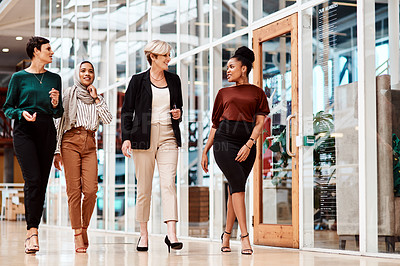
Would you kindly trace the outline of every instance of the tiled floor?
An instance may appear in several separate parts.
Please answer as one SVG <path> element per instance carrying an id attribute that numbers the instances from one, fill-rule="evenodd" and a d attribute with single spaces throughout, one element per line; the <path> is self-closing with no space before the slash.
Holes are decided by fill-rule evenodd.
<path id="1" fill-rule="evenodd" d="M 98 232 L 89 232 L 90 238 L 90 246 L 87 254 L 74 254 L 72 230 L 41 227 L 39 234 L 40 240 L 40 251 L 35 255 L 24 255 L 23 243 L 25 236 L 25 223 L 2 221 L 0 225 L 0 265 L 44 265 L 49 266 L 62 265 L 73 266 L 82 265 L 86 266 L 115 265 L 159 266 L 170 265 L 197 265 L 201 266 L 214 265 L 228 266 L 233 265 L 251 265 L 255 266 L 264 265 L 272 266 L 277 265 L 285 265 L 314 266 L 318 265 L 329 266 L 353 266 L 357 265 L 380 266 L 391 266 L 400 265 L 400 260 L 344 255 L 340 255 L 285 249 L 262 247 L 254 246 L 254 256 L 244 256 L 239 253 L 240 245 L 236 242 L 232 244 L 233 252 L 221 254 L 220 249 L 220 242 L 184 240 L 184 249 L 178 252 L 174 251 L 168 254 L 166 246 L 163 242 L 163 238 L 159 236 L 151 236 L 149 252 L 136 252 L 135 248 L 138 237 L 137 236 Z"/>

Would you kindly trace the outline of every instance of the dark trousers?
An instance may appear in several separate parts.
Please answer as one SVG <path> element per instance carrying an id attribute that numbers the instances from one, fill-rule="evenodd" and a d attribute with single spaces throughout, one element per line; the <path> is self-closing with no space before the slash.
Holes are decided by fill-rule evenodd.
<path id="1" fill-rule="evenodd" d="M 24 189 L 25 215 L 27 224 L 27 229 L 34 228 L 38 228 L 42 216 L 47 185 L 50 172 L 56 144 L 56 131 L 53 120 L 51 116 L 38 114 L 35 122 L 29 122 L 22 118 L 21 121 L 15 120 L 13 135 L 13 140 L 15 152 L 22 171 L 23 177 L 25 182 Z"/>

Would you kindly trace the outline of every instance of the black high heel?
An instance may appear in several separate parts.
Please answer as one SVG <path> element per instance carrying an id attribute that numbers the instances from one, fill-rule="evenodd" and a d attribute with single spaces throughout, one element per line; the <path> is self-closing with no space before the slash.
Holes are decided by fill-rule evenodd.
<path id="1" fill-rule="evenodd" d="M 241 250 L 241 254 L 246 255 L 251 255 L 253 254 L 253 250 L 250 248 L 248 249 L 243 249 Z M 248 233 L 244 236 L 240 235 L 241 240 L 242 239 L 250 236 L 249 235 Z M 245 252 L 248 251 L 250 252 Z"/>
<path id="2" fill-rule="evenodd" d="M 137 251 L 143 252 L 148 251 L 148 246 L 146 247 L 139 247 L 139 242 L 140 244 L 141 237 L 139 237 L 139 238 L 136 249 L 137 249 Z"/>
<path id="3" fill-rule="evenodd" d="M 221 248 L 221 252 L 231 252 L 231 250 L 229 246 L 222 246 Z M 230 235 L 232 233 L 229 233 L 225 231 L 224 231 L 221 236 L 221 241 L 223 244 L 223 238 L 224 234 Z"/>
<path id="4" fill-rule="evenodd" d="M 165 243 L 168 247 L 168 251 L 170 254 L 170 249 L 173 248 L 171 249 L 179 250 L 183 248 L 183 244 L 184 243 L 180 242 L 171 243 L 167 235 L 166 235 L 165 239 Z"/>

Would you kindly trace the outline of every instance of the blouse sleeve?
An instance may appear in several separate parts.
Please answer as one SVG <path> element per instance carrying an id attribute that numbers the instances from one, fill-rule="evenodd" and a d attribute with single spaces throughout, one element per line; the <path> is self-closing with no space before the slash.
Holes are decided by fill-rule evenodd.
<path id="1" fill-rule="evenodd" d="M 215 99 L 214 104 L 212 115 L 212 123 L 213 123 L 212 127 L 216 129 L 218 128 L 220 121 L 220 119 L 223 113 L 223 106 L 222 97 L 219 91 Z"/>
<path id="2" fill-rule="evenodd" d="M 58 88 L 55 88 L 59 91 L 59 95 L 58 104 L 56 108 L 53 108 L 53 117 L 56 118 L 60 118 L 62 116 L 64 109 L 63 111 L 62 96 L 62 86 L 61 77 L 58 75 L 57 74 L 58 78 L 57 84 Z"/>
<path id="3" fill-rule="evenodd" d="M 132 129 L 135 111 L 136 89 L 135 83 L 136 75 L 133 75 L 129 83 L 128 87 L 125 93 L 124 99 L 121 111 L 121 123 L 122 143 L 126 140 L 130 140 L 130 133 Z"/>
<path id="4" fill-rule="evenodd" d="M 263 115 L 265 116 L 269 114 L 270 113 L 270 109 L 269 108 L 267 99 L 265 94 L 263 90 L 261 89 L 259 89 L 259 99 L 256 114 L 254 115 Z"/>
<path id="5" fill-rule="evenodd" d="M 6 116 L 11 119 L 16 119 L 20 120 L 21 119 L 23 110 L 17 107 L 19 104 L 19 88 L 17 78 L 13 75 L 9 83 L 6 100 L 4 106 L 3 105 L 3 110 Z"/>
<path id="6" fill-rule="evenodd" d="M 65 116 L 63 115 L 60 119 L 56 119 L 58 120 L 58 123 L 56 123 L 56 128 L 57 132 L 56 137 L 57 142 L 56 145 L 56 149 L 54 153 L 55 154 L 60 154 L 61 152 L 61 143 L 64 132 Z"/>
<path id="7" fill-rule="evenodd" d="M 105 101 L 103 97 L 99 95 L 100 102 L 97 104 L 96 105 L 96 110 L 97 108 L 99 118 L 103 121 L 104 124 L 110 124 L 112 120 L 112 115 L 109 110 Z"/>

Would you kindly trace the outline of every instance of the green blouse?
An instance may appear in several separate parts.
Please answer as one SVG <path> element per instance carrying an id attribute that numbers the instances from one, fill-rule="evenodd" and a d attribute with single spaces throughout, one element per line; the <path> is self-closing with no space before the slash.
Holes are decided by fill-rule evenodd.
<path id="1" fill-rule="evenodd" d="M 23 111 L 27 111 L 31 114 L 36 112 L 39 114 L 48 114 L 55 118 L 61 117 L 63 112 L 61 85 L 61 77 L 57 74 L 47 71 L 42 74 L 33 74 L 23 70 L 13 74 L 8 86 L 7 97 L 3 109 L 6 116 L 11 119 L 17 119 L 21 120 L 22 114 Z M 49 91 L 53 88 L 59 91 L 59 103 L 56 108 L 52 107 Z"/>

